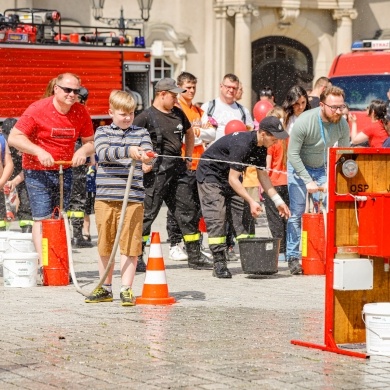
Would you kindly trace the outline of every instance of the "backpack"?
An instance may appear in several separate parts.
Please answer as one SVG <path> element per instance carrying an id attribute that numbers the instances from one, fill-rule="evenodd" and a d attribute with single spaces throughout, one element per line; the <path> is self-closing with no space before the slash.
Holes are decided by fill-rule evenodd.
<path id="1" fill-rule="evenodd" d="M 214 98 L 210 103 L 208 107 L 207 114 L 207 116 L 212 117 L 213 112 L 214 113 L 216 103 Z M 235 102 L 241 113 L 241 119 L 243 123 L 246 123 L 246 115 L 243 106 L 238 103 L 239 102 Z"/>

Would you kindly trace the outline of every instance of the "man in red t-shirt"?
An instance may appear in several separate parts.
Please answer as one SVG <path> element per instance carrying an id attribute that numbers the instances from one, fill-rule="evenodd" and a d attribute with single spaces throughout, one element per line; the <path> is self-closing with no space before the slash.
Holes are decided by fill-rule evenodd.
<path id="1" fill-rule="evenodd" d="M 31 104 L 22 115 L 11 132 L 8 139 L 10 145 L 21 151 L 23 155 L 22 165 L 34 222 L 32 233 L 35 247 L 39 255 L 40 265 L 42 252 L 41 241 L 41 221 L 50 218 L 55 207 L 59 206 L 59 167 L 54 161 L 69 161 L 70 163 L 64 166 L 64 209 L 66 210 L 69 203 L 72 184 L 72 167 L 85 164 L 87 156 L 94 154 L 94 146 L 93 141 L 94 133 L 91 119 L 85 107 L 78 102 L 78 94 L 80 90 L 80 78 L 72 73 L 64 73 L 57 77 L 53 96 L 43 99 Z M 80 137 L 84 145 L 74 153 L 75 142 Z"/>

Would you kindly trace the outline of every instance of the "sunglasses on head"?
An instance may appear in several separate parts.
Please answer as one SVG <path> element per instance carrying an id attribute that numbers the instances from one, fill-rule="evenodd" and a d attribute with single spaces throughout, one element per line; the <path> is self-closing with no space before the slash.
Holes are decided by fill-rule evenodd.
<path id="1" fill-rule="evenodd" d="M 72 92 L 76 95 L 78 95 L 80 93 L 80 89 L 74 89 L 66 87 L 63 87 L 57 84 L 55 85 L 62 89 L 65 93 L 70 94 Z"/>

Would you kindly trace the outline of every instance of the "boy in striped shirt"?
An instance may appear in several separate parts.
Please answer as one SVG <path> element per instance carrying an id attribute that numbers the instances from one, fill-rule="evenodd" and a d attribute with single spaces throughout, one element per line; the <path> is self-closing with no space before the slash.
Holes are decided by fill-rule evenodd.
<path id="1" fill-rule="evenodd" d="M 143 204 L 144 194 L 142 164 L 149 164 L 153 158 L 147 157 L 145 152 L 152 151 L 152 143 L 148 131 L 143 128 L 132 125 L 134 117 L 135 103 L 133 97 L 125 91 L 116 90 L 111 92 L 109 100 L 109 114 L 113 121 L 111 125 L 99 127 L 95 134 L 95 150 L 99 160 L 96 178 L 96 187 L 95 215 L 98 234 L 99 270 L 99 276 L 103 276 L 108 263 L 118 229 L 118 224 L 121 212 L 130 167 L 133 159 L 137 160 L 128 199 L 128 203 L 119 242 L 122 285 L 120 295 L 122 306 L 134 306 L 135 300 L 132 290 L 132 284 L 136 270 L 137 258 L 142 252 L 142 231 L 144 208 Z M 95 289 L 91 295 L 85 299 L 85 303 L 109 302 L 113 301 L 112 284 L 113 266 L 102 286 Z"/>

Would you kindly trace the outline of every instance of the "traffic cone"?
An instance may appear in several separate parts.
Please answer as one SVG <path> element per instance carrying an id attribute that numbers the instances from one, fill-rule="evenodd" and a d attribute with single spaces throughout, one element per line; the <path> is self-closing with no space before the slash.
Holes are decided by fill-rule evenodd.
<path id="1" fill-rule="evenodd" d="M 174 297 L 170 297 L 168 291 L 168 287 L 166 279 L 165 268 L 162 252 L 160 237 L 158 232 L 153 232 L 152 235 L 149 254 L 146 271 L 145 279 L 141 298 L 137 296 L 136 304 L 163 305 L 168 305 L 176 302 Z"/>

